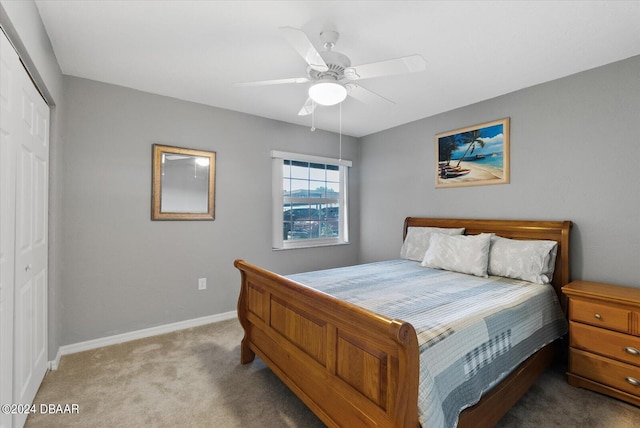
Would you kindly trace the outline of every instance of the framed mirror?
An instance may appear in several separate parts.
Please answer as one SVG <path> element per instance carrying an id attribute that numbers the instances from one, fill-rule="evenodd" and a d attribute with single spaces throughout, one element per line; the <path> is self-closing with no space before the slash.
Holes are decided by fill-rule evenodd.
<path id="1" fill-rule="evenodd" d="M 153 148 L 152 169 L 152 201 L 151 220 L 214 220 L 215 180 L 215 164 L 216 152 L 197 150 L 154 144 Z"/>

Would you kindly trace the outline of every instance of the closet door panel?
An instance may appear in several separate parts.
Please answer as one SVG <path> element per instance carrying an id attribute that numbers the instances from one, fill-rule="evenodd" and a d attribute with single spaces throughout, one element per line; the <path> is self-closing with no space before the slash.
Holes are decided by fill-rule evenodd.
<path id="1" fill-rule="evenodd" d="M 17 54 L 3 32 L 0 31 L 0 314 L 0 403 L 32 403 L 47 368 L 47 341 L 48 197 L 49 109 L 25 70 Z M 0 413 L 0 428 L 23 427 L 27 414 L 10 414 Z"/>
<path id="2" fill-rule="evenodd" d="M 0 403 L 13 403 L 13 385 L 14 297 L 15 237 L 15 195 L 16 147 L 12 133 L 12 123 L 16 122 L 17 118 L 14 93 L 15 83 L 13 66 L 20 61 L 3 34 L 0 30 Z M 9 428 L 12 424 L 12 415 L 0 413 L 0 428 Z"/>
<path id="3" fill-rule="evenodd" d="M 48 149 L 49 109 L 25 72 L 20 77 L 17 89 L 20 118 L 14 132 L 17 149 L 15 223 L 16 227 L 15 236 L 14 345 L 14 395 L 12 403 L 31 403 L 47 370 L 47 267 L 48 242 L 47 238 L 48 166 Z M 15 426 L 21 426 L 26 418 L 17 414 L 13 422 Z"/>
<path id="4" fill-rule="evenodd" d="M 33 186 L 33 172 L 32 174 L 33 155 L 29 148 L 21 144 L 18 148 L 16 199 L 16 255 L 18 267 L 22 263 L 22 267 L 26 268 L 30 264 L 29 256 L 30 258 L 32 239 L 32 212 L 33 198 L 31 194 L 31 190 Z"/>

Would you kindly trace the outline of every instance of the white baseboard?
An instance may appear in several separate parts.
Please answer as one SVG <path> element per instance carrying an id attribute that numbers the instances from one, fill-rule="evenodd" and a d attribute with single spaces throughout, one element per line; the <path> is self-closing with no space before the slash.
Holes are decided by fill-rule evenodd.
<path id="1" fill-rule="evenodd" d="M 177 322 L 115 335 L 105 337 L 63 346 L 59 347 L 57 354 L 54 360 L 49 362 L 49 370 L 57 370 L 61 356 L 75 353 L 139 339 L 168 333 L 180 330 L 222 321 L 237 318 L 237 310 L 224 313 L 218 314 Z"/>

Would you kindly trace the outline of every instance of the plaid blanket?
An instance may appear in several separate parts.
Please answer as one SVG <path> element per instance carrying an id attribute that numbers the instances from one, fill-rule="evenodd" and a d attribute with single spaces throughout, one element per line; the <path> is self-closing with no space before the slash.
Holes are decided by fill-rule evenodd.
<path id="1" fill-rule="evenodd" d="M 498 383 L 533 353 L 567 332 L 567 324 L 552 286 L 499 277 L 482 278 L 448 271 L 423 268 L 418 262 L 402 259 L 289 275 L 287 277 L 300 283 L 388 317 L 410 322 L 416 330 L 420 349 L 419 418 L 423 427 L 456 427 L 460 411 L 477 403 L 482 394 Z"/>

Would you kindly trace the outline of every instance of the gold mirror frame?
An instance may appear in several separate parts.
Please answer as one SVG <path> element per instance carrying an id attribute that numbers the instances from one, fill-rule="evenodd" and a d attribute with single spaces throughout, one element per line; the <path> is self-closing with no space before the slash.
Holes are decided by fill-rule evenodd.
<path id="1" fill-rule="evenodd" d="M 189 149 L 162 145 L 158 144 L 153 144 L 152 167 L 152 189 L 151 220 L 214 220 L 215 184 L 215 166 L 216 152 Z M 198 158 L 208 158 L 208 163 L 207 192 L 206 211 L 191 212 L 177 211 L 162 211 L 163 189 L 163 161 L 168 156 L 173 156 L 180 158 L 194 157 L 194 161 Z M 194 163 L 194 168 L 197 173 L 197 167 Z"/>

